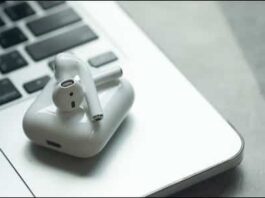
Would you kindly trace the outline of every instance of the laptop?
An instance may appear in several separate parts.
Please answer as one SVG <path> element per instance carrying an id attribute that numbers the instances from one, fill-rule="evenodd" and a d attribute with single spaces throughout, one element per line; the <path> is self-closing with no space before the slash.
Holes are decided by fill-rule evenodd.
<path id="1" fill-rule="evenodd" d="M 0 196 L 17 196 L 21 197 L 44 196 L 167 196 L 239 165 L 242 159 L 244 146 L 243 140 L 232 125 L 224 120 L 218 113 L 196 90 L 145 34 L 115 2 L 99 2 L 83 1 L 79 2 L 53 1 L 1 1 L 0 10 L 0 189 Z M 135 90 L 135 102 L 128 116 L 112 139 L 101 153 L 94 157 L 86 159 L 79 159 L 34 145 L 25 136 L 22 127 L 23 116 L 27 109 L 33 102 L 49 80 L 53 77 L 53 57 L 58 53 L 69 50 L 88 62 L 93 75 L 114 65 L 119 65 L 124 70 L 124 77 L 131 82 Z"/>

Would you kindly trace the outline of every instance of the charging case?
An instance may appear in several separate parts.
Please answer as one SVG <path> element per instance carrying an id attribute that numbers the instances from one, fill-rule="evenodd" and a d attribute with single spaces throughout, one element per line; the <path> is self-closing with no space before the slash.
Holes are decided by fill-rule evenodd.
<path id="1" fill-rule="evenodd" d="M 68 113 L 63 113 L 58 111 L 52 100 L 52 94 L 56 81 L 52 78 L 42 92 L 37 98 L 24 115 L 23 124 L 24 132 L 30 140 L 37 144 L 63 153 L 82 158 L 91 157 L 99 153 L 103 149 L 127 115 L 134 101 L 134 92 L 132 87 L 128 81 L 121 79 L 97 87 L 99 97 L 104 113 L 104 119 L 98 122 L 92 122 L 89 117 L 87 107 L 85 102 L 83 102 L 78 110 Z"/>

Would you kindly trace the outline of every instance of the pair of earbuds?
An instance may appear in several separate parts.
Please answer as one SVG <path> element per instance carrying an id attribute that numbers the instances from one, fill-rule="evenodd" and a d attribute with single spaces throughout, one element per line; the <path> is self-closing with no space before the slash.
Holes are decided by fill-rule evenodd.
<path id="1" fill-rule="evenodd" d="M 72 54 L 70 53 L 63 53 L 56 56 L 54 63 L 55 76 L 57 83 L 53 91 L 53 101 L 58 110 L 64 112 L 70 112 L 80 108 L 81 103 L 85 100 L 87 104 L 92 121 L 98 121 L 102 120 L 104 116 L 103 112 L 98 95 L 96 86 L 112 81 L 116 79 L 122 75 L 122 70 L 118 67 L 114 67 L 106 71 L 100 73 L 93 77 L 89 68 L 89 65 Z"/>

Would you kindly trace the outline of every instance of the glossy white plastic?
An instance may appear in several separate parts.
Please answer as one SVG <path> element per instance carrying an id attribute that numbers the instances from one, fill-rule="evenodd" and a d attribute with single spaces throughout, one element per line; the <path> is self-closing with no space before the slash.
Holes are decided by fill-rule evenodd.
<path id="1" fill-rule="evenodd" d="M 102 105 L 105 116 L 101 122 L 92 122 L 89 118 L 86 102 L 82 103 L 79 109 L 71 112 L 62 112 L 57 109 L 53 103 L 52 98 L 52 93 L 56 82 L 53 78 L 45 88 L 41 94 L 27 111 L 23 120 L 23 127 L 26 134 L 30 140 L 39 145 L 71 155 L 82 158 L 92 157 L 100 152 L 108 142 L 122 122 L 126 116 L 134 101 L 134 92 L 132 87 L 128 81 L 121 79 L 97 87 L 99 94 L 100 101 Z"/>
<path id="2" fill-rule="evenodd" d="M 68 82 L 69 79 L 74 79 L 77 75 L 80 79 L 80 84 L 83 88 L 85 98 L 92 121 L 97 121 L 102 120 L 104 116 L 103 112 L 98 96 L 95 83 L 92 76 L 89 66 L 86 62 L 80 59 L 72 53 L 62 53 L 57 55 L 55 59 L 55 76 L 59 83 L 63 81 Z M 71 106 L 73 106 L 73 110 L 78 105 L 71 105 L 71 102 L 71 96 L 65 93 L 68 91 L 62 87 L 64 86 L 59 86 L 60 92 L 56 91 L 54 96 L 58 97 L 53 97 L 55 100 L 55 104 L 61 104 L 62 110 L 68 111 L 71 110 Z M 70 100 L 70 101 L 65 103 L 62 97 L 67 98 L 66 101 Z M 80 96 L 75 99 L 81 99 L 81 94 L 77 94 Z M 72 91 L 75 93 L 75 87 Z M 58 90 L 58 86 L 55 88 Z M 75 101 L 72 102 L 75 104 Z"/>

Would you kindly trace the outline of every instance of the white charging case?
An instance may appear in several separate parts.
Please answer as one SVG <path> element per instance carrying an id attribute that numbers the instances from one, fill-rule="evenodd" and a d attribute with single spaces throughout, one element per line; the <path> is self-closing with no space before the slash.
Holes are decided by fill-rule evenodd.
<path id="1" fill-rule="evenodd" d="M 54 106 L 52 99 L 52 93 L 56 82 L 52 78 L 42 92 L 24 115 L 23 124 L 24 131 L 28 138 L 37 144 L 63 153 L 82 158 L 91 157 L 99 153 L 103 149 L 127 115 L 134 101 L 134 92 L 132 87 L 129 82 L 123 79 L 117 80 L 107 84 L 97 87 L 101 104 L 104 112 L 104 119 L 98 122 L 91 122 L 88 114 L 87 105 L 83 102 L 79 110 L 69 113 L 62 113 Z"/>

